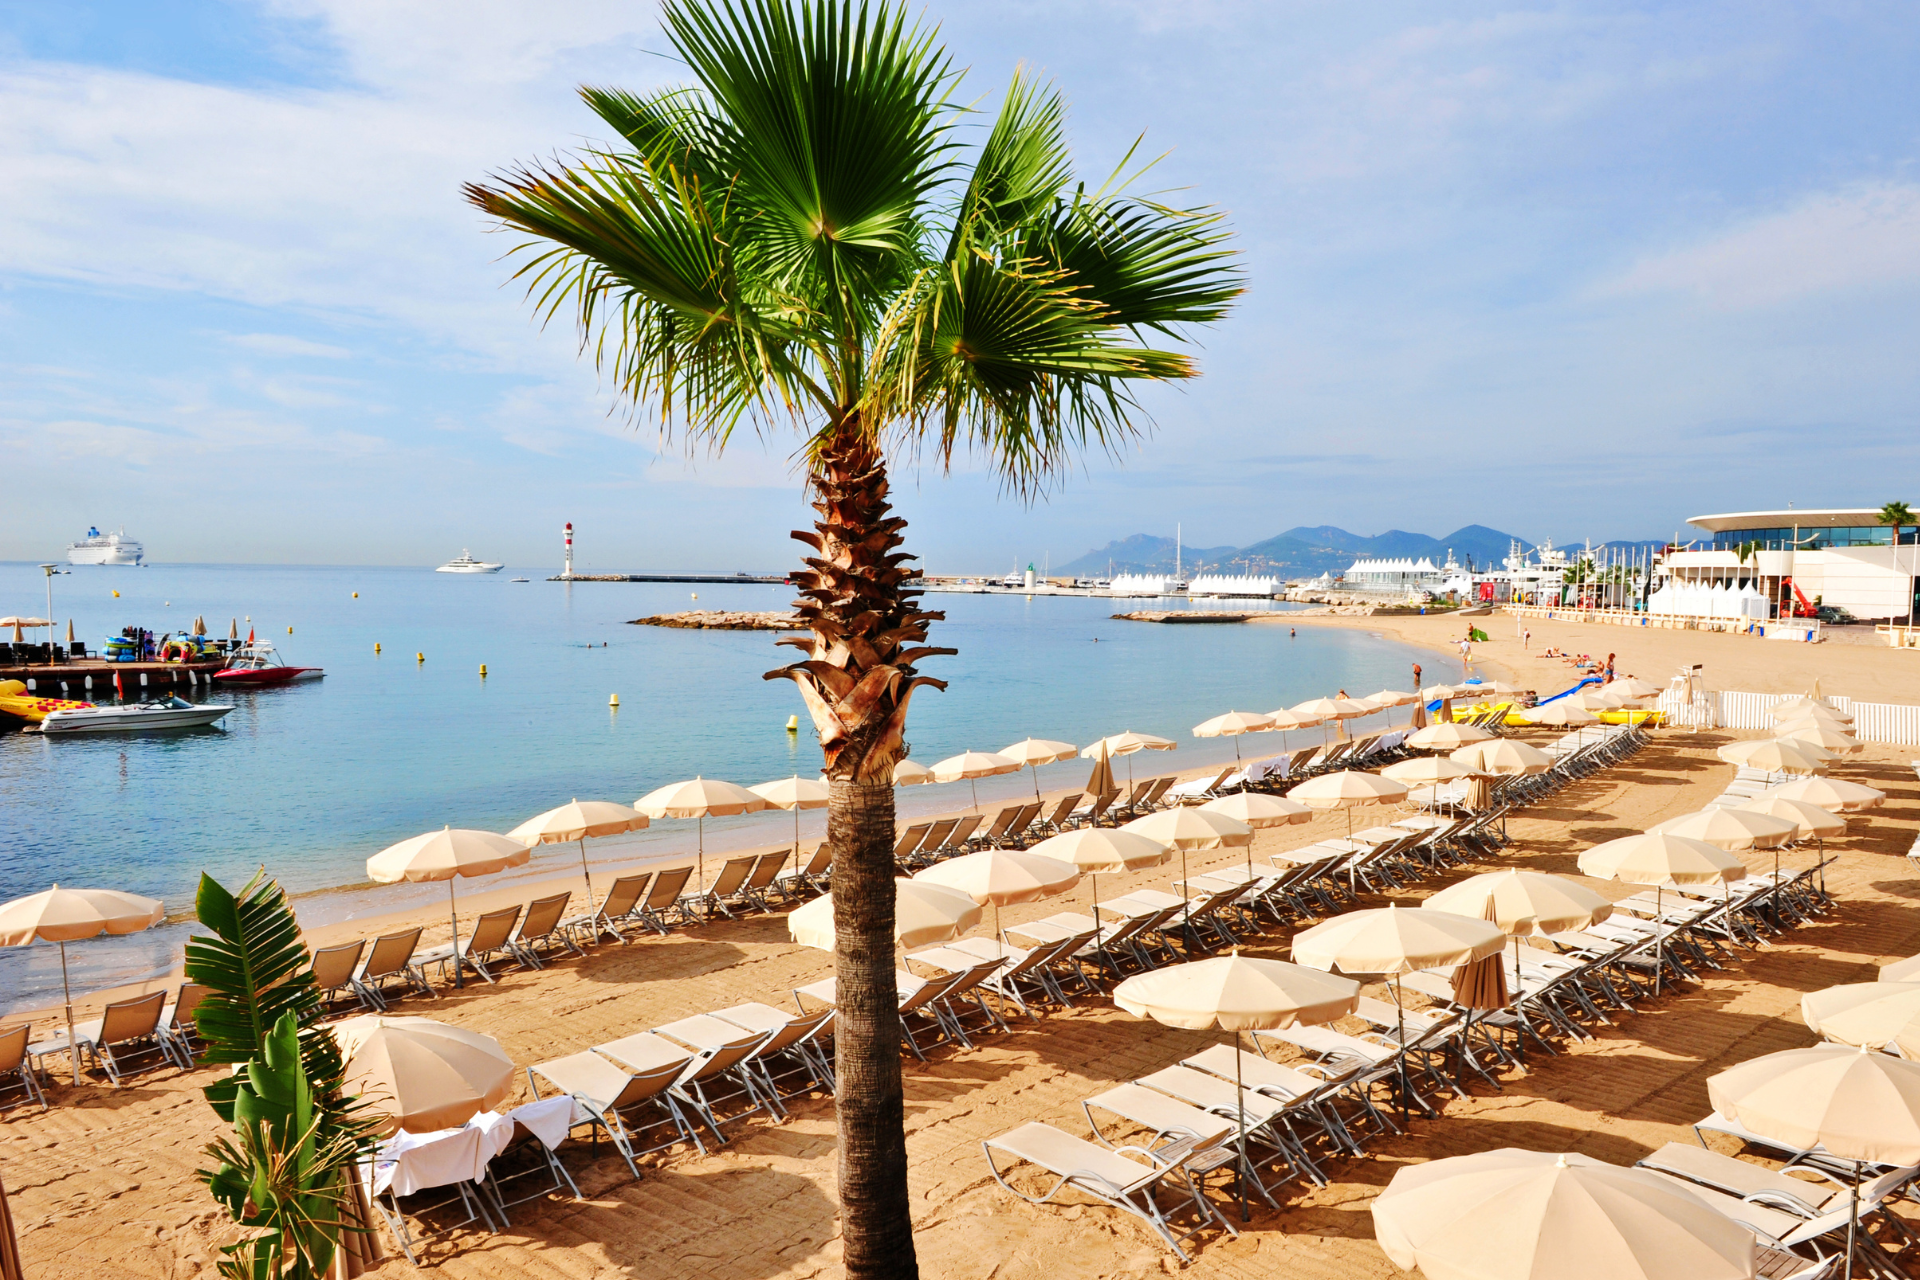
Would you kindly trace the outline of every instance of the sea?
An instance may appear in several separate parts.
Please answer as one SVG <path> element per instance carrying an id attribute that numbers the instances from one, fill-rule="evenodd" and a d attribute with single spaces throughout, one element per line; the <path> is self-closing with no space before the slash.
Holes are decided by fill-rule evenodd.
<path id="1" fill-rule="evenodd" d="M 296 895 L 303 920 L 328 921 L 413 907 L 445 891 L 441 885 L 366 886 L 365 859 L 396 842 L 446 825 L 504 831 L 571 798 L 633 801 L 660 785 L 702 774 L 746 785 L 820 770 L 820 752 L 794 686 L 762 676 L 797 656 L 771 633 L 630 626 L 640 616 L 692 609 L 782 610 L 794 596 L 785 584 L 556 583 L 551 567 L 471 576 L 408 568 L 161 565 L 76 568 L 53 577 L 53 617 L 95 648 L 128 625 L 179 634 L 202 616 L 211 632 L 270 640 L 290 663 L 325 668 L 325 679 L 271 689 L 180 692 L 235 705 L 218 728 L 54 739 L 0 728 L 0 903 L 58 884 L 119 889 L 163 900 L 169 921 L 141 934 L 68 944 L 68 970 L 75 992 L 165 974 L 191 931 L 193 894 L 203 872 L 234 889 L 263 867 Z M 1409 687 L 1414 661 L 1434 680 L 1458 677 L 1458 664 L 1360 630 L 1274 625 L 1166 625 L 1114 619 L 1123 609 L 1245 607 L 1078 597 L 928 593 L 927 606 L 946 612 L 930 641 L 960 651 L 921 666 L 950 685 L 916 693 L 908 727 L 913 759 L 929 764 L 965 750 L 993 750 L 1031 736 L 1083 744 L 1127 729 L 1176 739 L 1178 750 L 1116 760 L 1121 779 L 1269 754 L 1318 739 L 1319 730 L 1196 740 L 1190 727 L 1226 710 L 1266 711 L 1326 694 Z M 777 811 L 702 822 L 658 820 L 647 831 L 589 846 L 596 868 L 790 840 L 794 815 Z M 0 1010 L 42 1007 L 61 998 L 57 947 L 0 948 Z M 1090 766 L 1078 759 L 977 783 L 979 804 L 1079 784 Z M 0 613 L 45 614 L 47 580 L 35 564 L 0 563 Z M 966 782 L 901 789 L 902 816 L 972 805 L 975 789 Z M 541 851 L 526 875 L 578 866 L 577 845 Z M 818 838 L 823 816 L 802 813 L 799 834 Z"/>

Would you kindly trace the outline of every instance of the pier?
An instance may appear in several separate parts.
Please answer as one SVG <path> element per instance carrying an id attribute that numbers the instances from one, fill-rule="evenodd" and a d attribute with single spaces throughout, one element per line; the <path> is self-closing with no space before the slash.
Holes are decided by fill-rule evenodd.
<path id="1" fill-rule="evenodd" d="M 212 685 L 211 674 L 227 665 L 224 660 L 204 662 L 108 662 L 101 660 L 79 660 L 66 663 L 0 666 L 0 680 L 22 681 L 30 693 L 86 700 L 92 695 L 113 695 L 116 674 L 127 697 L 137 696 L 140 692 Z"/>
<path id="2" fill-rule="evenodd" d="M 625 582 L 671 584 L 757 584 L 778 585 L 787 584 L 790 580 L 784 575 L 753 575 L 739 573 L 730 575 L 716 574 L 571 574 L 554 575 L 546 580 L 552 582 Z"/>

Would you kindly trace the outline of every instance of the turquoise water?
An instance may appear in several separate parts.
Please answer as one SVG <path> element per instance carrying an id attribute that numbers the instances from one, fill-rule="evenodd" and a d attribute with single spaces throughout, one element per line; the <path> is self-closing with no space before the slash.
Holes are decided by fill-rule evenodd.
<path id="1" fill-rule="evenodd" d="M 394 842 L 446 824 L 503 831 L 571 797 L 632 801 L 659 785 L 701 773 L 746 785 L 819 768 L 819 754 L 793 686 L 760 678 L 789 659 L 770 633 L 665 630 L 624 625 L 632 617 L 687 608 L 782 609 L 793 596 L 788 587 L 546 583 L 547 569 L 468 577 L 412 569 L 157 566 L 138 569 L 80 568 L 54 579 L 54 615 L 92 643 L 128 624 L 179 631 L 199 613 L 220 634 L 232 618 L 278 645 L 289 662 L 325 667 L 326 679 L 278 689 L 216 692 L 237 707 L 218 730 L 63 739 L 0 732 L 0 902 L 58 883 L 117 888 L 164 899 L 171 913 L 185 912 L 202 868 L 236 886 L 262 863 L 296 894 L 363 882 L 365 858 Z M 1190 726 L 1227 709 L 1267 710 L 1344 688 L 1356 695 L 1409 684 L 1409 662 L 1422 661 L 1433 679 L 1452 677 L 1449 663 L 1357 631 L 1275 626 L 1170 626 L 1114 621 L 1112 599 L 929 594 L 949 614 L 932 639 L 961 653 L 922 666 L 953 684 L 916 695 L 909 732 L 914 758 L 927 764 L 965 749 L 992 750 L 1030 735 L 1083 743 L 1127 728 L 1179 739 L 1179 750 L 1140 766 L 1152 772 L 1233 759 L 1232 741 L 1192 739 Z M 178 953 L 183 926 L 69 947 L 77 987 L 164 970 Z M 57 952 L 38 946 L 0 951 L 0 1007 L 36 1004 L 59 991 Z M 790 837 L 792 815 L 774 812 L 706 823 L 708 852 Z M 692 852 L 694 824 L 666 821 L 620 844 L 595 845 L 596 861 Z M 46 581 L 33 565 L 0 564 L 0 612 L 44 613 Z M 962 784 L 902 789 L 903 813 L 962 807 L 972 798 Z M 351 896 L 381 911 L 413 903 L 421 888 L 397 885 Z M 1077 784 L 1089 766 L 1077 760 L 1041 769 L 1043 787 Z M 981 801 L 1032 790 L 1027 774 L 982 782 Z M 1280 748 L 1276 734 L 1246 740 L 1256 755 Z M 797 712 L 804 728 L 790 736 L 783 726 Z"/>

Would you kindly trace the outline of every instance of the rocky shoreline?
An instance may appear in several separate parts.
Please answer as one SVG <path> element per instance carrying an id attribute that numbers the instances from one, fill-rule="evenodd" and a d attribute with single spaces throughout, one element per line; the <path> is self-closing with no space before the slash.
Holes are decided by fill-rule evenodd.
<path id="1" fill-rule="evenodd" d="M 694 611 L 650 616 L 629 620 L 628 625 L 636 625 L 683 629 L 752 630 L 775 631 L 802 631 L 806 628 L 788 613 L 717 611 Z"/>

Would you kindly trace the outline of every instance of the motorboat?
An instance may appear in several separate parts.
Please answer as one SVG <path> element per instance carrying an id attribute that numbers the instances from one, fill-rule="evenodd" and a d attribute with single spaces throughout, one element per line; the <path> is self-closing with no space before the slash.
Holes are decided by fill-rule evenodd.
<path id="1" fill-rule="evenodd" d="M 460 556 L 438 567 L 436 572 L 447 573 L 476 574 L 497 573 L 504 567 L 503 563 L 486 562 L 474 559 L 466 548 Z"/>
<path id="2" fill-rule="evenodd" d="M 69 563 L 76 565 L 140 566 L 143 562 L 144 553 L 142 544 L 126 535 L 124 529 L 103 535 L 97 527 L 91 527 L 85 537 L 70 544 L 68 548 Z"/>
<path id="3" fill-rule="evenodd" d="M 189 728 L 211 726 L 235 709 L 231 704 L 211 703 L 194 704 L 176 696 L 162 700 L 119 706 L 82 706 L 49 711 L 39 723 L 40 733 L 53 736 L 82 733 Z"/>
<path id="4" fill-rule="evenodd" d="M 513 583 L 526 583 L 530 581 L 527 577 L 517 577 L 509 581 Z"/>
<path id="5" fill-rule="evenodd" d="M 213 673 L 212 680 L 228 684 L 255 686 L 276 685 L 321 678 L 325 669 L 295 666 L 286 663 L 268 642 L 250 642 L 235 651 L 225 667 Z"/>

